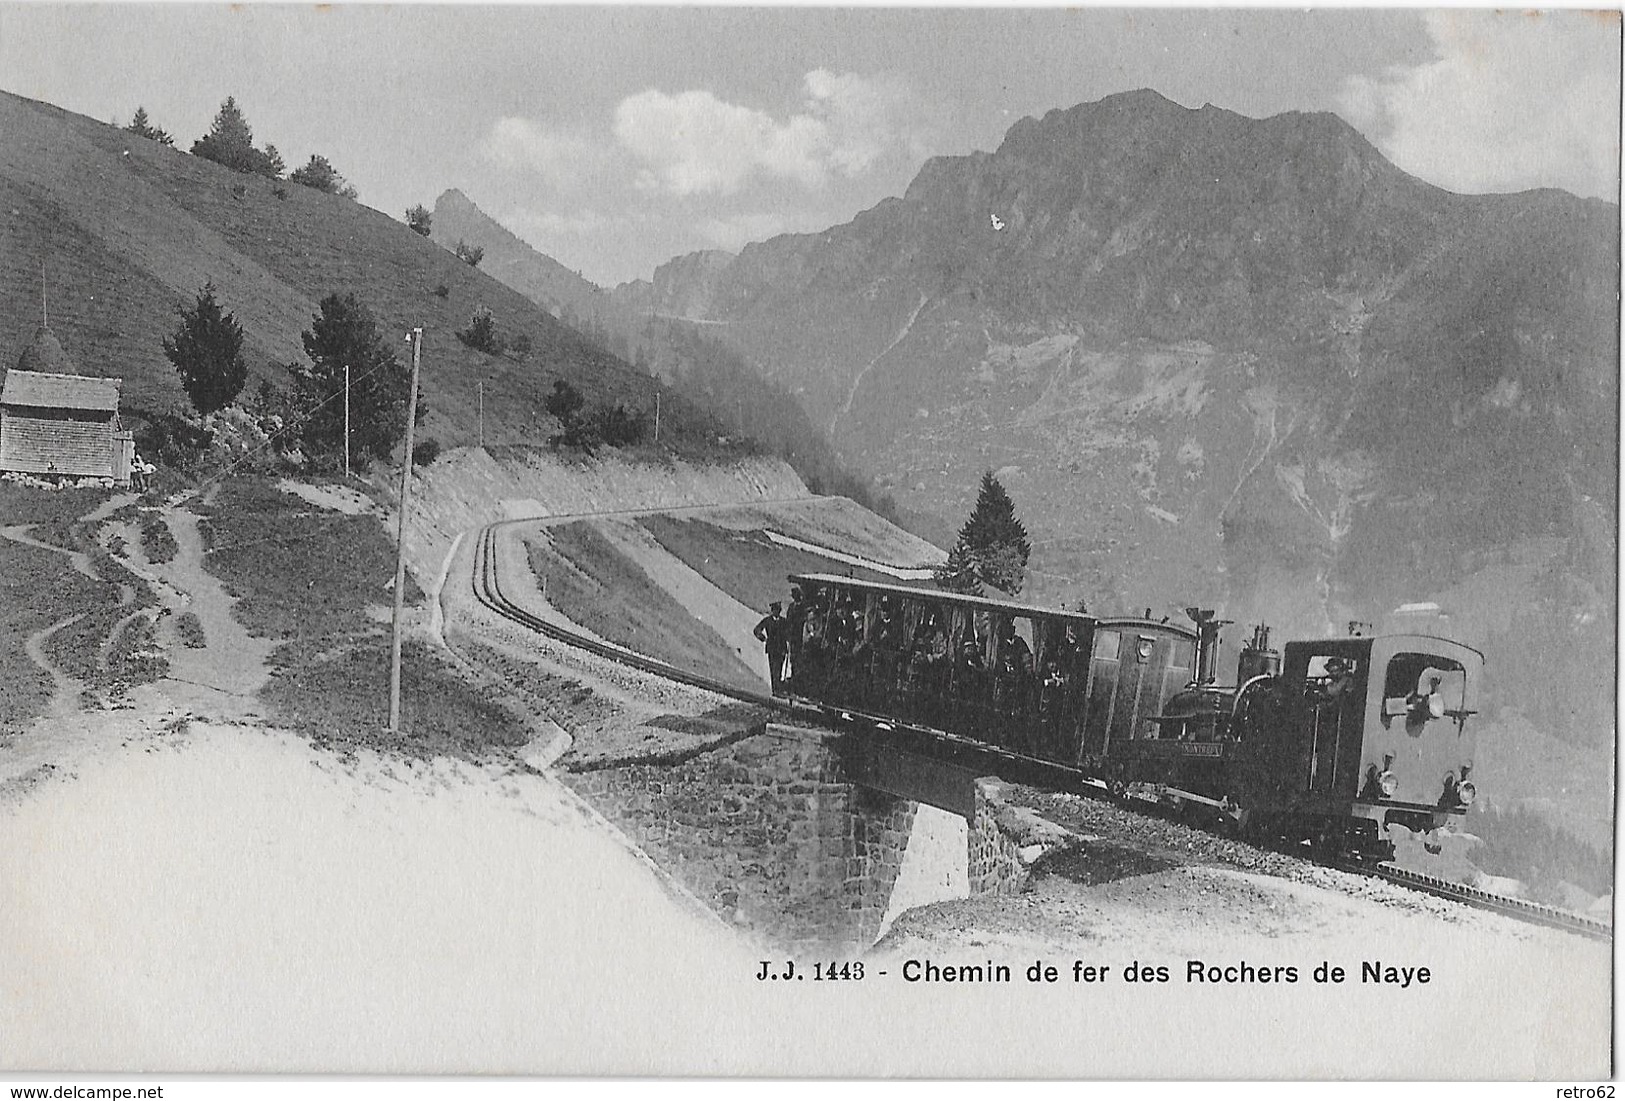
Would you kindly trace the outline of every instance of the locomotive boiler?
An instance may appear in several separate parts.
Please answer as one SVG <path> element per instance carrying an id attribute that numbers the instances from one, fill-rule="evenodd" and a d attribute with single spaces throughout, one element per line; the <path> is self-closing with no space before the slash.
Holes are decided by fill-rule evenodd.
<path id="1" fill-rule="evenodd" d="M 1391 826 L 1429 835 L 1464 814 L 1475 798 L 1470 702 L 1484 663 L 1479 651 L 1450 640 L 1417 633 L 1290 642 L 1277 652 L 1260 626 L 1238 656 L 1235 683 L 1220 683 L 1217 671 L 1221 622 L 1206 610 L 1188 609 L 1193 628 L 1149 617 L 1103 617 L 823 574 L 791 575 L 804 596 L 793 649 L 789 693 L 827 711 L 952 735 L 1067 769 L 1118 794 L 1148 796 L 1201 813 L 1245 833 L 1309 840 L 1330 851 L 1380 858 L 1392 855 Z"/>

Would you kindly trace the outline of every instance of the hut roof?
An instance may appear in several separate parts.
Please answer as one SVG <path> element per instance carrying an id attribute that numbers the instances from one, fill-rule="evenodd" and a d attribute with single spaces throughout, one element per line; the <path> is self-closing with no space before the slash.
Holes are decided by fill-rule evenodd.
<path id="1" fill-rule="evenodd" d="M 122 379 L 89 377 L 72 374 L 31 372 L 18 368 L 7 372 L 0 390 L 0 405 L 41 407 L 117 413 Z"/>
<path id="2" fill-rule="evenodd" d="M 41 325 L 36 332 L 33 342 L 23 351 L 16 365 L 19 371 L 76 375 L 81 374 L 52 331 L 46 325 Z"/>

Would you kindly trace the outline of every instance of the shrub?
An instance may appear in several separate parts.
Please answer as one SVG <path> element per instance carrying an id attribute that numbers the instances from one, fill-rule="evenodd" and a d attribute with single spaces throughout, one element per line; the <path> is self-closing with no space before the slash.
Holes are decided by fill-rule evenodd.
<path id="1" fill-rule="evenodd" d="M 492 311 L 483 305 L 476 308 L 466 329 L 456 331 L 455 334 L 462 343 L 477 350 L 499 356 L 505 348 L 505 343 L 498 333 Z"/>
<path id="2" fill-rule="evenodd" d="M 441 451 L 441 445 L 435 439 L 425 439 L 414 446 L 412 456 L 413 466 L 427 466 L 432 464 L 438 457 Z"/>
<path id="3" fill-rule="evenodd" d="M 445 299 L 449 297 L 450 289 L 446 284 L 443 283 L 436 286 L 433 293 L 438 297 Z"/>
<path id="4" fill-rule="evenodd" d="M 587 410 L 585 399 L 571 384 L 562 379 L 555 381 L 553 390 L 544 401 L 544 408 L 560 422 L 562 431 L 551 438 L 551 444 L 556 448 L 566 448 L 592 454 L 602 445 L 621 447 L 642 442 L 648 431 L 648 419 L 646 414 L 629 412 L 623 404 L 608 405 L 600 403 Z"/>
<path id="5" fill-rule="evenodd" d="M 420 203 L 406 210 L 406 218 L 408 226 L 415 232 L 424 237 L 429 237 L 431 233 L 432 213 Z"/>
<path id="6" fill-rule="evenodd" d="M 613 406 L 600 405 L 595 408 L 591 416 L 598 435 L 605 444 L 615 447 L 631 446 L 642 442 L 648 432 L 648 419 L 646 414 L 629 412 L 623 404 L 618 403 Z"/>
<path id="7" fill-rule="evenodd" d="M 355 187 L 349 184 L 324 156 L 312 154 L 309 162 L 289 175 L 289 181 L 329 194 L 352 200 L 359 198 Z"/>
<path id="8" fill-rule="evenodd" d="M 148 561 L 154 564 L 164 564 L 173 560 L 178 553 L 178 546 L 166 522 L 160 513 L 153 511 L 146 511 L 141 514 L 140 528 L 144 552 Z"/>
<path id="9" fill-rule="evenodd" d="M 175 623 L 175 631 L 187 648 L 200 649 L 207 647 L 207 641 L 204 629 L 197 615 L 191 611 L 186 611 L 177 616 Z"/>
<path id="10" fill-rule="evenodd" d="M 567 380 L 559 379 L 554 382 L 552 391 L 544 400 L 544 409 L 565 425 L 573 421 L 585 403 L 583 396 Z"/>
<path id="11" fill-rule="evenodd" d="M 533 346 L 531 338 L 526 334 L 518 334 L 509 343 L 509 347 L 514 353 L 517 359 L 523 360 L 529 356 Z"/>
<path id="12" fill-rule="evenodd" d="M 136 450 L 147 459 L 166 466 L 187 467 L 212 443 L 213 433 L 180 417 L 169 414 L 160 414 L 152 418 L 134 432 Z"/>
<path id="13" fill-rule="evenodd" d="M 484 253 L 483 247 L 469 244 L 460 239 L 455 245 L 453 251 L 458 257 L 471 267 L 477 267 L 483 259 Z"/>

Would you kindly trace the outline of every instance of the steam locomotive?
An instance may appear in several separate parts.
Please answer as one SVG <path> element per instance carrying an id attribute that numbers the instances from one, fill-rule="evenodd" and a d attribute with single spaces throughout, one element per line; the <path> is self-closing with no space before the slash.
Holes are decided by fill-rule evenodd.
<path id="1" fill-rule="evenodd" d="M 791 644 L 790 694 L 824 710 L 954 736 L 1064 768 L 1120 794 L 1156 798 L 1248 835 L 1310 841 L 1328 852 L 1383 860 L 1393 855 L 1393 825 L 1433 838 L 1474 803 L 1470 694 L 1483 670 L 1483 655 L 1469 646 L 1420 633 L 1289 642 L 1281 652 L 1270 647 L 1268 628 L 1259 626 L 1239 655 L 1234 685 L 1217 682 L 1220 621 L 1209 610 L 1189 609 L 1191 628 L 1146 616 L 1109 618 L 823 574 L 796 574 L 805 610 Z"/>

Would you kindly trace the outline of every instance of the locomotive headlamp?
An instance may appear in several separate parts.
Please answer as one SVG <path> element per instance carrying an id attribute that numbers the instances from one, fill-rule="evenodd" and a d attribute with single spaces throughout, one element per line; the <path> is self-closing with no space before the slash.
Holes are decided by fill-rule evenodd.
<path id="1" fill-rule="evenodd" d="M 1391 798 L 1397 790 L 1397 777 L 1390 771 L 1385 770 L 1378 776 L 1378 786 L 1384 798 Z"/>
<path id="2" fill-rule="evenodd" d="M 1469 781 L 1462 781 L 1457 785 L 1456 792 L 1459 803 L 1464 807 L 1472 804 L 1476 797 L 1476 786 Z"/>

